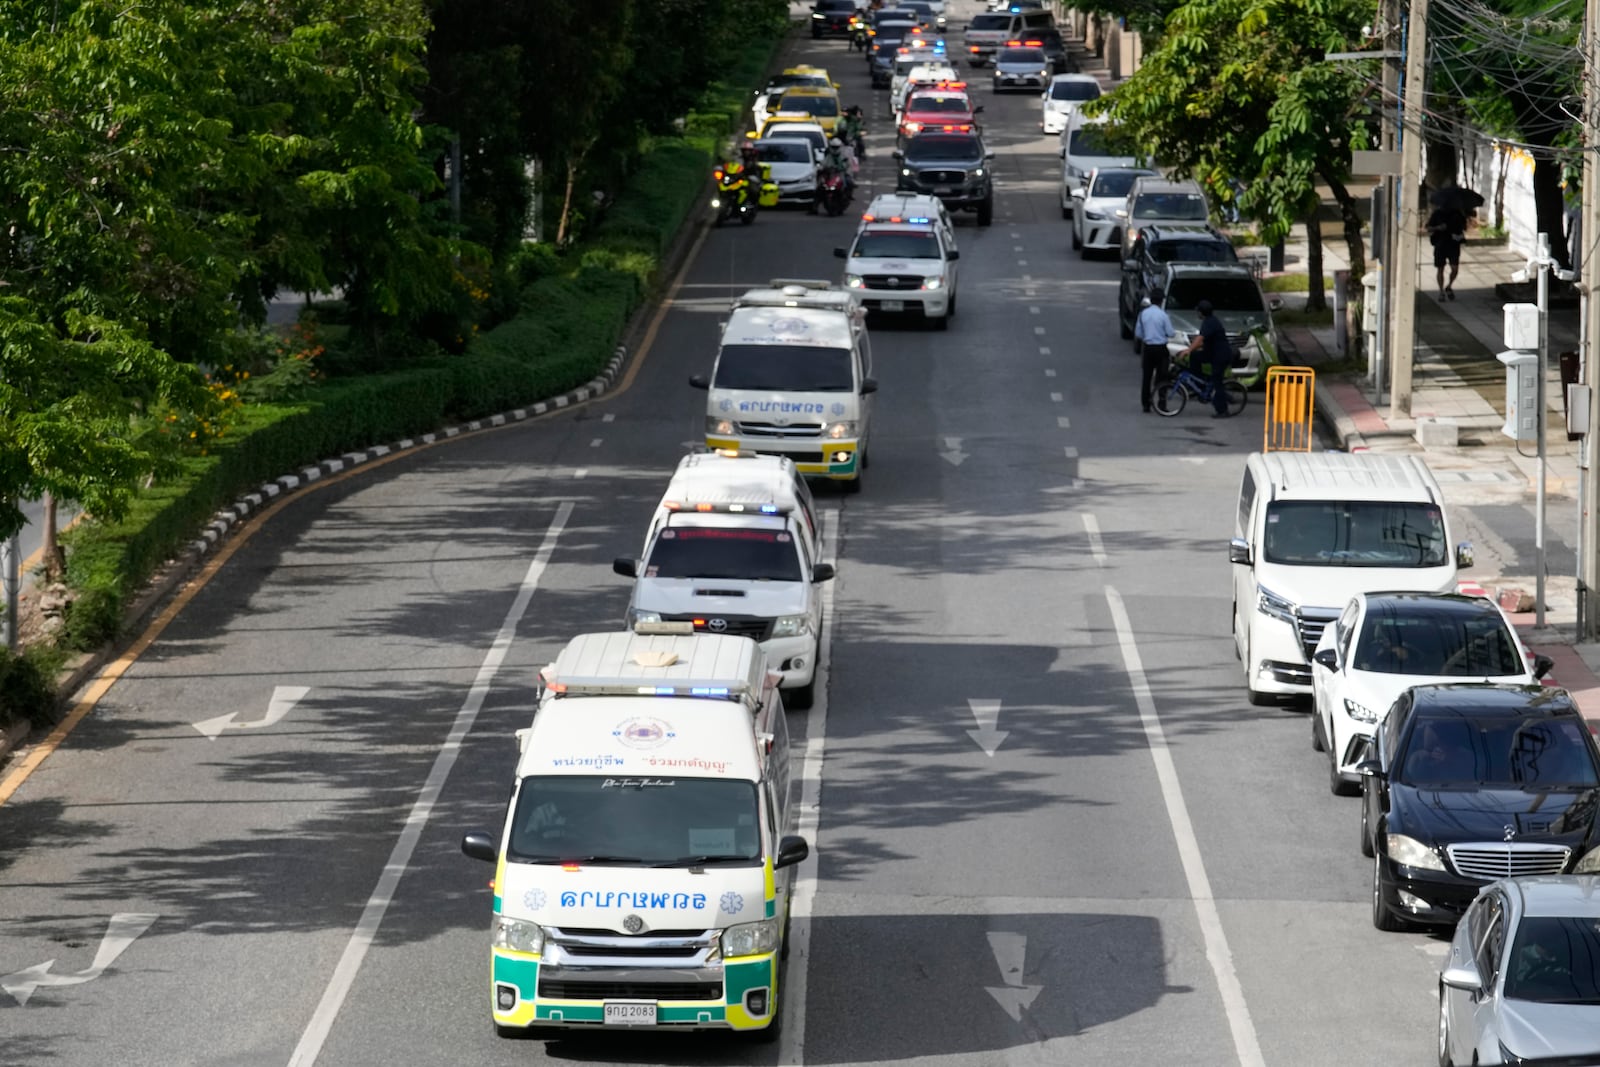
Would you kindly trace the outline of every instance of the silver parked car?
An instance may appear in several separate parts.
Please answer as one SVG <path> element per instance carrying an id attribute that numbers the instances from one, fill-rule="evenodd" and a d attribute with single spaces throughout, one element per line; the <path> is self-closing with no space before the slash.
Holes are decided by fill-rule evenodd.
<path id="1" fill-rule="evenodd" d="M 1513 878 L 1486 885 L 1457 926 L 1439 983 L 1438 1059 L 1441 1065 L 1501 1064 L 1531 1062 L 1600 1063 L 1600 876 L 1550 876 Z"/>

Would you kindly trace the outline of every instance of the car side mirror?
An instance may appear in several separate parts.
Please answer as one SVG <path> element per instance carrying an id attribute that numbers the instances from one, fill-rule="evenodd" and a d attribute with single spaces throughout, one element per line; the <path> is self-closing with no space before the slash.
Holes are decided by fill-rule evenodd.
<path id="1" fill-rule="evenodd" d="M 1068 193 L 1069 197 L 1080 200 L 1086 198 L 1086 190 L 1080 186 L 1070 189 Z"/>
<path id="2" fill-rule="evenodd" d="M 464 835 L 460 843 L 461 851 L 468 857 L 496 864 L 498 860 L 498 850 L 494 841 L 487 833 L 479 832 L 471 832 Z"/>
<path id="3" fill-rule="evenodd" d="M 1440 980 L 1442 984 L 1448 987 L 1475 993 L 1482 991 L 1482 980 L 1475 963 L 1469 956 L 1466 960 L 1450 964 L 1441 971 Z"/>
<path id="4" fill-rule="evenodd" d="M 1276 312 L 1281 310 L 1283 306 L 1283 300 L 1279 297 L 1272 297 L 1267 301 L 1269 310 Z"/>
<path id="5" fill-rule="evenodd" d="M 1457 568 L 1470 568 L 1474 562 L 1474 553 L 1473 544 L 1468 541 L 1462 541 L 1457 544 L 1455 552 Z"/>
<path id="6" fill-rule="evenodd" d="M 689 378 L 689 383 L 691 387 L 699 390 L 709 390 L 709 380 L 707 376 L 703 375 L 694 375 Z"/>
<path id="7" fill-rule="evenodd" d="M 1554 663 L 1552 658 L 1543 654 L 1536 654 L 1534 658 L 1534 668 L 1533 672 L 1535 679 L 1542 679 L 1553 669 Z"/>
<path id="8" fill-rule="evenodd" d="M 833 579 L 836 573 L 834 565 L 829 563 L 818 563 L 813 567 L 812 578 L 812 583 L 822 583 Z"/>
<path id="9" fill-rule="evenodd" d="M 1058 157 L 1064 160 L 1066 157 L 1066 150 L 1063 146 L 1063 148 L 1058 149 Z"/>
<path id="10" fill-rule="evenodd" d="M 973 115 L 979 114 L 984 112 L 985 108 L 983 105 L 979 105 L 973 108 Z"/>
<path id="11" fill-rule="evenodd" d="M 1367 759 L 1355 765 L 1354 769 L 1357 774 L 1365 778 L 1383 780 L 1386 776 L 1378 760 L 1374 759 Z"/>
<path id="12" fill-rule="evenodd" d="M 984 156 L 985 160 L 993 160 L 996 156 L 996 152 L 993 150 L 986 150 Z"/>
<path id="13" fill-rule="evenodd" d="M 612 568 L 614 573 L 621 576 L 633 578 L 637 578 L 638 560 L 628 557 L 618 557 L 613 560 Z"/>
<path id="14" fill-rule="evenodd" d="M 947 261 L 957 261 L 960 257 L 960 252 L 957 250 L 950 250 L 947 254 Z"/>
<path id="15" fill-rule="evenodd" d="M 1338 670 L 1338 656 L 1337 649 L 1317 649 L 1312 658 L 1314 663 L 1318 664 L 1330 670 Z"/>
<path id="16" fill-rule="evenodd" d="M 1131 257 L 1122 260 L 1122 270 L 1126 273 L 1138 273 L 1140 269 L 1140 263 L 1137 258 Z"/>
<path id="17" fill-rule="evenodd" d="M 847 258 L 848 254 L 848 250 L 846 248 L 837 246 L 833 249 L 833 253 L 836 258 Z"/>
<path id="18" fill-rule="evenodd" d="M 862 396 L 874 393 L 878 390 L 878 382 L 875 378 L 867 377 L 862 380 L 859 392 Z"/>
<path id="19" fill-rule="evenodd" d="M 805 860 L 809 855 L 809 844 L 804 838 L 794 835 L 788 835 L 781 839 L 777 853 L 773 860 L 773 869 L 776 870 L 795 865 Z"/>
<path id="20" fill-rule="evenodd" d="M 1229 555 L 1230 563 L 1247 565 L 1251 565 L 1251 548 L 1249 542 L 1242 538 L 1232 538 L 1229 543 Z"/>
<path id="21" fill-rule="evenodd" d="M 904 156 L 902 150 L 897 149 L 892 152 L 892 158 L 898 161 L 903 160 Z"/>

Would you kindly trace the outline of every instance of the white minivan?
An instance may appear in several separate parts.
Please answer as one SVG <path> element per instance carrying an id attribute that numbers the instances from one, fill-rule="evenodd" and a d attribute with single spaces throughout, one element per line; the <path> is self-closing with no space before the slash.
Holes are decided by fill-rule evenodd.
<path id="1" fill-rule="evenodd" d="M 751 451 L 790 458 L 803 476 L 838 482 L 843 492 L 858 492 L 868 455 L 873 393 L 877 392 L 863 307 L 846 290 L 821 280 L 775 279 L 767 287 L 750 290 L 734 300 L 711 375 L 691 376 L 690 385 L 708 392 L 705 443 L 712 450 Z"/>
<path id="2" fill-rule="evenodd" d="M 1310 696 L 1312 681 L 1310 658 L 1323 634 L 1355 593 L 1377 591 L 1454 592 L 1458 568 L 1471 564 L 1471 547 L 1466 542 L 1451 548 L 1450 530 L 1437 480 L 1419 456 L 1362 453 L 1250 453 L 1242 480 L 1229 554 L 1234 582 L 1232 625 L 1236 653 L 1243 663 L 1247 695 L 1252 704 L 1269 704 L 1281 696 Z"/>
<path id="3" fill-rule="evenodd" d="M 641 557 L 617 557 L 612 570 L 635 581 L 628 611 L 628 624 L 689 623 L 695 632 L 746 636 L 758 642 L 767 657 L 767 669 L 780 676 L 786 705 L 799 710 L 810 706 L 813 699 L 822 611 L 820 584 L 834 577 L 833 565 L 819 561 L 821 549 L 812 495 L 792 462 L 784 458 L 746 453 L 697 453 L 682 459 L 647 528 Z"/>
<path id="4" fill-rule="evenodd" d="M 1081 190 L 1090 172 L 1097 168 L 1142 167 L 1143 161 L 1133 156 L 1113 154 L 1107 143 L 1108 119 L 1105 115 L 1088 116 L 1078 107 L 1071 114 L 1061 134 L 1059 154 L 1062 160 L 1060 200 L 1064 217 L 1075 211 L 1074 190 Z"/>

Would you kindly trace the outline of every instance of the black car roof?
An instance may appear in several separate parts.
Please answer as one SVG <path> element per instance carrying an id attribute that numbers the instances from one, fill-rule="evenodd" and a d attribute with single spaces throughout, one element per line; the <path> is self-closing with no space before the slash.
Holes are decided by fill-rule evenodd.
<path id="1" fill-rule="evenodd" d="M 1578 715 L 1578 710 L 1567 690 L 1552 686 L 1467 683 L 1416 686 L 1410 690 L 1414 716 L 1433 718 L 1452 716 L 1488 717 L 1493 716 L 1510 717 L 1529 714 Z"/>
<path id="2" fill-rule="evenodd" d="M 1182 239 L 1186 240 L 1207 239 L 1228 243 L 1228 238 L 1208 223 L 1198 222 L 1160 222 L 1145 224 L 1140 228 L 1148 243 L 1163 239 Z M 1135 168 L 1117 168 L 1121 169 L 1137 169 Z"/>
<path id="3" fill-rule="evenodd" d="M 1369 609 L 1390 606 L 1409 615 L 1426 615 L 1434 617 L 1472 617 L 1498 614 L 1492 602 L 1480 597 L 1454 593 L 1440 594 L 1403 591 L 1399 592 L 1373 592 L 1365 594 Z"/>

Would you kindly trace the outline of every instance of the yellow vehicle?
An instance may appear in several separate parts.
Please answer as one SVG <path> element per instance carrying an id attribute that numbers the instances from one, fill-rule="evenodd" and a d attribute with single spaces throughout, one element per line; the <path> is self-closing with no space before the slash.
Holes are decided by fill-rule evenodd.
<path id="1" fill-rule="evenodd" d="M 758 130 L 747 131 L 746 137 L 752 139 L 764 138 L 774 136 L 794 136 L 813 141 L 813 147 L 819 151 L 825 151 L 828 135 L 820 120 L 805 112 L 777 112 L 767 118 Z"/>
<path id="2" fill-rule="evenodd" d="M 777 113 L 803 112 L 822 127 L 831 138 L 841 115 L 841 108 L 837 89 L 805 86 L 789 88 L 784 92 L 777 105 Z"/>
<path id="3" fill-rule="evenodd" d="M 789 86 L 811 86 L 825 88 L 840 89 L 839 83 L 834 82 L 826 69 L 812 65 L 800 65 L 785 69 L 782 73 L 782 81 Z"/>

